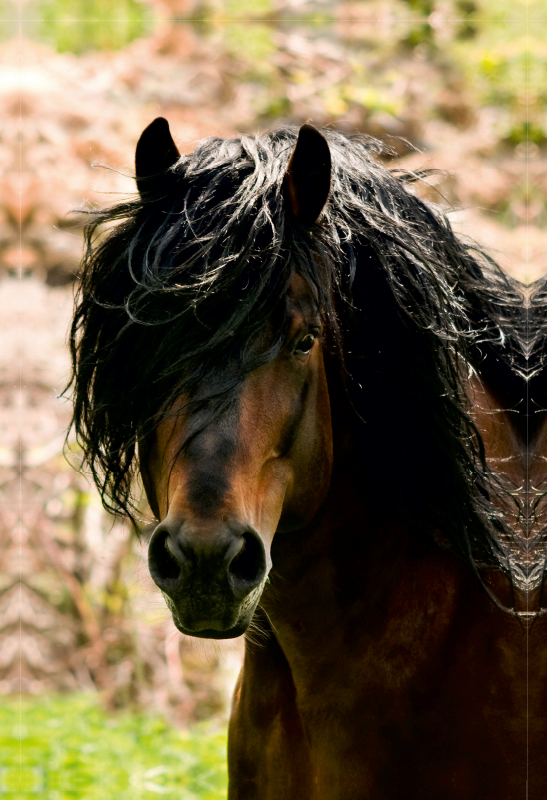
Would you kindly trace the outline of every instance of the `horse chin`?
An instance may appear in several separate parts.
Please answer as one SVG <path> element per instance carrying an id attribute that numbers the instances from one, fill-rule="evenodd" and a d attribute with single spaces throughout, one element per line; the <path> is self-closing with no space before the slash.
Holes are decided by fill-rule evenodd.
<path id="1" fill-rule="evenodd" d="M 249 626 L 250 620 L 239 622 L 234 626 L 227 629 L 205 628 L 198 630 L 185 628 L 180 622 L 177 617 L 173 613 L 173 621 L 177 629 L 182 633 L 188 636 L 207 639 L 229 639 L 238 637 L 244 634 Z"/>
<path id="2" fill-rule="evenodd" d="M 244 634 L 251 623 L 261 592 L 255 591 L 250 595 L 239 609 L 234 609 L 223 618 L 208 617 L 200 615 L 199 617 L 189 614 L 178 608 L 172 600 L 164 594 L 168 607 L 171 612 L 175 627 L 182 633 L 188 636 L 211 639 L 226 639 L 235 638 Z"/>

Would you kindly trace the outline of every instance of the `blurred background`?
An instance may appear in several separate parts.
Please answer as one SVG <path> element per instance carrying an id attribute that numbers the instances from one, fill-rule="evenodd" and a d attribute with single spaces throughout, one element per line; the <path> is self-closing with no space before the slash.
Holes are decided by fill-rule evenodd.
<path id="1" fill-rule="evenodd" d="M 348 2 L 289 0 L 36 0 L 12 4 L 0 0 L 0 559 L 0 793 L 13 798 L 137 798 L 163 794 L 169 798 L 225 798 L 225 730 L 231 692 L 241 663 L 242 641 L 213 645 L 178 634 L 146 570 L 146 539 L 104 513 L 96 490 L 76 470 L 79 452 L 69 433 L 70 457 L 62 456 L 71 404 L 60 396 L 68 376 L 66 339 L 82 247 L 81 219 L 73 210 L 112 203 L 134 192 L 133 155 L 141 130 L 158 115 L 166 116 L 180 151 L 190 152 L 201 137 L 260 132 L 280 125 L 306 122 L 381 137 L 393 148 L 387 167 L 438 168 L 419 191 L 450 212 L 454 226 L 488 247 L 508 272 L 528 283 L 547 273 L 547 2 L 530 0 L 371 0 Z"/>

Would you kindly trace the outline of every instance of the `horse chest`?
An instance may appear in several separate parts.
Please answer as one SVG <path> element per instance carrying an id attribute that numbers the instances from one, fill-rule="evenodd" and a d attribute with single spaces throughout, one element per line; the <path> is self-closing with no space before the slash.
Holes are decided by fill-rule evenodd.
<path id="1" fill-rule="evenodd" d="M 390 592 L 385 586 L 380 601 L 355 598 L 349 607 L 340 603 L 336 572 L 317 562 L 299 582 L 284 589 L 283 602 L 263 600 L 275 634 L 257 659 L 253 647 L 247 655 L 242 684 L 247 709 L 238 723 L 261 745 L 254 755 L 260 771 L 258 798 L 297 797 L 312 800 L 338 800 L 342 798 L 392 800 L 413 785 L 413 796 L 453 798 L 517 797 L 523 779 L 517 755 L 526 732 L 526 700 L 523 682 L 515 679 L 526 669 L 526 644 L 518 624 L 492 609 L 480 589 L 446 561 L 426 560 L 400 563 Z M 531 658 L 538 669 L 531 688 L 538 706 L 546 708 L 543 689 L 547 670 L 539 636 Z M 264 680 L 268 680 L 270 715 L 266 721 L 262 702 L 258 714 L 254 703 L 259 695 L 265 704 Z M 284 763 L 282 780 L 270 765 Z M 307 789 L 296 792 L 294 783 L 305 779 Z M 234 790 L 233 798 L 256 796 Z M 544 733 L 538 732 L 535 739 L 545 745 Z"/>

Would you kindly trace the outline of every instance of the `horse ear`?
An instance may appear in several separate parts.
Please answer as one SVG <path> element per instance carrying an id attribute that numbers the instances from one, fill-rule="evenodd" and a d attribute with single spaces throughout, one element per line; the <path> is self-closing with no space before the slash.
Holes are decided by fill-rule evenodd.
<path id="1" fill-rule="evenodd" d="M 284 186 L 289 206 L 293 216 L 301 223 L 309 227 L 317 220 L 327 200 L 330 191 L 331 171 L 331 157 L 328 143 L 321 133 L 312 125 L 304 124 L 300 129 L 297 141 L 289 162 L 284 178 Z"/>
<path id="2" fill-rule="evenodd" d="M 145 129 L 142 133 L 137 144 L 135 158 L 137 187 L 141 196 L 155 188 L 152 178 L 165 172 L 180 159 L 180 154 L 172 138 L 167 120 L 159 116 L 149 125 Z"/>

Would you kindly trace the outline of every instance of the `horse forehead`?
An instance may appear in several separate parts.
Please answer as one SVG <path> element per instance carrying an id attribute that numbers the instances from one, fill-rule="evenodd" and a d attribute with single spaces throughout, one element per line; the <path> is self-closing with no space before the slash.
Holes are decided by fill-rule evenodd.
<path id="1" fill-rule="evenodd" d="M 220 460 L 227 461 L 232 457 L 236 448 L 235 441 L 237 435 L 241 386 L 227 408 L 219 414 L 210 413 L 205 409 L 189 410 L 190 402 L 187 394 L 181 394 L 172 405 L 168 414 L 155 430 L 156 447 L 163 453 L 167 464 L 172 459 L 178 459 L 182 449 L 189 460 L 197 460 L 214 452 Z"/>
<path id="2" fill-rule="evenodd" d="M 239 418 L 240 414 L 239 403 L 234 402 L 224 413 L 213 419 L 196 435 L 192 436 L 186 448 L 186 454 L 189 459 L 194 460 L 214 456 L 216 461 L 227 462 L 233 458 L 237 449 L 237 439 L 239 427 Z"/>
<path id="3" fill-rule="evenodd" d="M 296 325 L 308 322 L 317 321 L 319 313 L 319 304 L 316 287 L 311 286 L 300 274 L 295 274 L 292 278 L 290 283 L 287 297 L 292 318 L 292 328 Z"/>
<path id="4" fill-rule="evenodd" d="M 316 309 L 318 302 L 316 288 L 309 284 L 307 280 L 301 275 L 297 273 L 293 275 L 289 284 L 288 295 L 290 302 L 296 304 L 307 304 Z"/>

